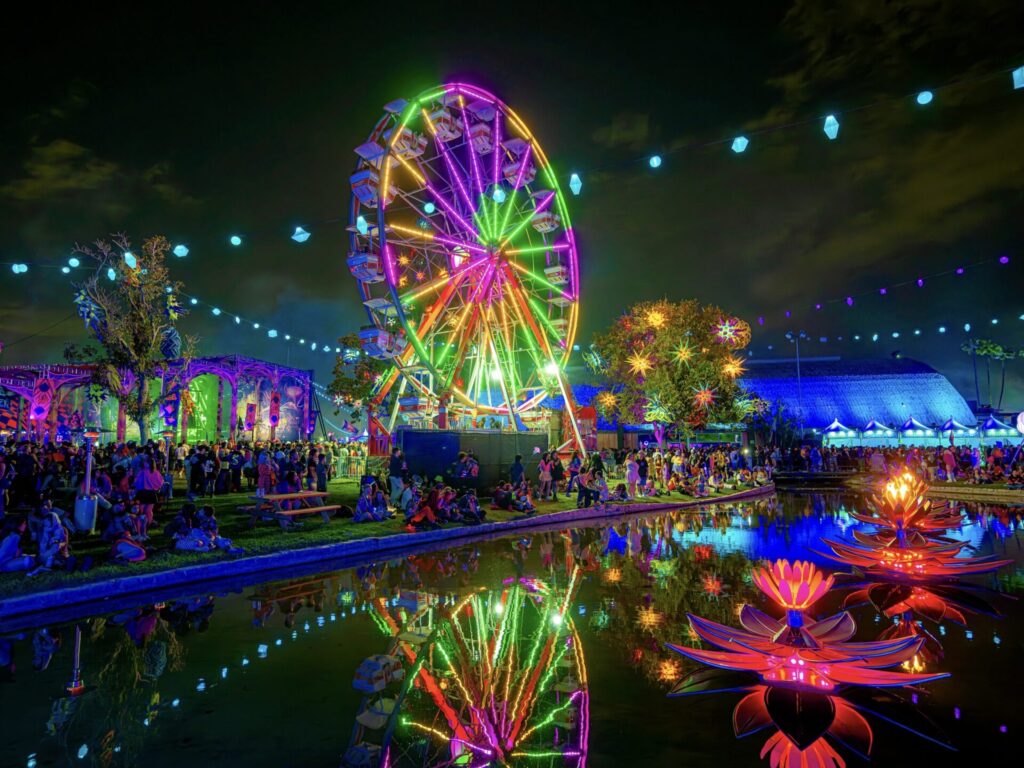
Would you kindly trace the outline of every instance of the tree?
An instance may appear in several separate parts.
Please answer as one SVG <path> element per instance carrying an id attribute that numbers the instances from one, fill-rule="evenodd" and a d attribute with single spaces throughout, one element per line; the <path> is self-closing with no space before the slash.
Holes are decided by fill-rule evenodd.
<path id="1" fill-rule="evenodd" d="M 1005 389 L 1006 364 L 1020 356 L 1024 356 L 1024 352 L 1019 353 L 1018 351 L 1010 348 L 1000 347 L 999 354 L 994 358 L 1000 362 L 1000 384 L 998 402 L 995 410 L 1001 410 Z"/>
<path id="2" fill-rule="evenodd" d="M 387 361 L 376 359 L 361 352 L 358 334 L 350 334 L 338 339 L 343 351 L 337 356 L 333 371 L 333 378 L 328 388 L 337 405 L 344 405 L 353 409 L 352 418 L 358 417 L 361 408 L 371 401 L 381 377 L 387 374 L 390 365 Z"/>
<path id="3" fill-rule="evenodd" d="M 93 269 L 85 280 L 76 284 L 75 303 L 79 313 L 98 345 L 98 349 L 87 348 L 88 354 L 97 365 L 97 382 L 117 398 L 127 417 L 138 424 L 141 443 L 148 442 L 148 420 L 167 397 L 186 379 L 195 344 L 195 339 L 178 334 L 176 322 L 185 312 L 176 297 L 183 284 L 169 280 L 165 257 L 171 246 L 163 236 L 149 237 L 136 253 L 125 234 L 116 234 L 109 241 L 99 240 L 92 245 L 76 245 L 75 251 L 92 263 Z M 186 362 L 172 375 L 168 375 L 161 393 L 153 396 L 148 383 L 161 370 L 164 361 L 180 358 Z M 82 350 L 70 350 L 70 354 L 82 354 Z"/>
<path id="4" fill-rule="evenodd" d="M 633 306 L 606 331 L 596 336 L 588 357 L 589 365 L 607 380 L 609 387 L 597 396 L 597 404 L 604 414 L 627 424 L 653 424 L 660 445 L 668 429 L 674 428 L 687 436 L 711 423 L 738 423 L 749 414 L 753 403 L 737 382 L 744 369 L 739 353 L 750 341 L 750 325 L 713 306 L 704 306 L 693 300 L 674 303 L 666 301 L 640 303 Z"/>
<path id="5" fill-rule="evenodd" d="M 974 339 L 968 339 L 961 344 L 961 351 L 971 356 L 976 394 L 976 403 L 979 407 L 981 403 L 977 364 L 979 341 Z"/>
<path id="6" fill-rule="evenodd" d="M 983 358 L 985 363 L 985 367 L 987 391 L 987 404 L 990 408 L 993 402 L 992 392 L 991 371 L 990 361 L 999 359 L 1003 352 L 1002 346 L 989 339 L 980 339 L 976 341 L 977 347 L 977 356 Z"/>

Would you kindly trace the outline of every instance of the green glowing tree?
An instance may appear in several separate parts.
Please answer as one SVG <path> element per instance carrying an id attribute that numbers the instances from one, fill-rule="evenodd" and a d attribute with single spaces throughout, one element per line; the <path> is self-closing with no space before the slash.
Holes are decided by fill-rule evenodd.
<path id="1" fill-rule="evenodd" d="M 75 252 L 81 255 L 87 278 L 75 284 L 74 304 L 98 346 L 86 353 L 97 366 L 97 381 L 116 397 L 126 416 L 138 424 L 142 444 L 149 440 L 149 423 L 155 411 L 188 374 L 188 363 L 196 345 L 193 337 L 179 335 L 176 322 L 186 312 L 176 299 L 182 283 L 170 280 L 165 261 L 171 244 L 162 236 L 150 237 L 135 251 L 125 234 L 116 234 L 109 241 L 99 240 L 91 245 L 76 245 Z M 162 372 L 162 364 L 169 359 L 182 359 L 187 363 L 166 377 L 159 393 L 155 393 L 149 383 Z"/>
<path id="2" fill-rule="evenodd" d="M 607 389 L 598 395 L 596 405 L 606 415 L 626 424 L 653 424 L 659 444 L 670 429 L 683 436 L 688 436 L 712 423 L 738 423 L 749 415 L 754 405 L 737 381 L 743 370 L 741 352 L 750 342 L 750 328 L 747 323 L 716 307 L 689 300 L 676 303 L 665 301 L 639 303 L 630 308 L 606 331 L 597 335 L 587 357 L 591 367 L 607 381 Z"/>
<path id="3" fill-rule="evenodd" d="M 390 367 L 386 361 L 373 358 L 361 352 L 358 334 L 349 334 L 338 339 L 342 352 L 337 356 L 333 371 L 333 378 L 328 388 L 336 403 L 351 408 L 353 418 L 358 417 L 362 408 L 371 401 L 381 377 L 388 375 Z"/>

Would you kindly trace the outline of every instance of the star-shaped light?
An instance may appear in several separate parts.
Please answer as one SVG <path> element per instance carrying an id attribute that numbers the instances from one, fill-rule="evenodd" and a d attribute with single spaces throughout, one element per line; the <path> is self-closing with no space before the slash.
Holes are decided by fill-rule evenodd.
<path id="1" fill-rule="evenodd" d="M 399 287 L 403 287 L 407 286 L 409 281 L 407 275 L 402 275 L 399 279 Z"/>
<path id="2" fill-rule="evenodd" d="M 639 376 L 644 375 L 649 372 L 653 365 L 650 357 L 639 352 L 636 352 L 629 357 L 627 361 L 633 374 Z"/>
<path id="3" fill-rule="evenodd" d="M 638 612 L 637 623 L 643 630 L 652 631 L 660 625 L 664 619 L 663 615 L 657 611 L 652 607 L 649 606 L 641 608 Z"/>
<path id="4" fill-rule="evenodd" d="M 410 262 L 409 256 L 406 254 L 400 254 L 398 257 L 398 261 L 399 265 L 404 266 L 408 266 Z"/>
<path id="5" fill-rule="evenodd" d="M 665 313 L 658 309 L 651 309 L 646 313 L 645 318 L 646 323 L 652 328 L 656 329 L 660 329 L 665 326 L 667 319 Z"/>
<path id="6" fill-rule="evenodd" d="M 714 403 L 715 397 L 715 390 L 705 386 L 701 388 L 695 388 L 694 403 L 697 407 L 704 408 L 708 408 Z"/>
<path id="7" fill-rule="evenodd" d="M 721 318 L 716 325 L 716 335 L 718 340 L 724 343 L 733 343 L 737 337 L 738 329 L 738 325 L 735 319 L 731 318 Z"/>
<path id="8" fill-rule="evenodd" d="M 693 351 L 688 342 L 684 341 L 675 348 L 675 359 L 678 364 L 686 363 L 688 364 L 692 357 Z"/>
<path id="9" fill-rule="evenodd" d="M 608 411 L 614 410 L 617 404 L 618 400 L 617 396 L 613 393 L 609 391 L 603 391 L 597 397 L 597 401 L 600 407 Z"/>
<path id="10" fill-rule="evenodd" d="M 736 358 L 729 358 L 722 368 L 723 374 L 731 378 L 737 378 L 744 373 L 744 369 L 742 361 Z"/>

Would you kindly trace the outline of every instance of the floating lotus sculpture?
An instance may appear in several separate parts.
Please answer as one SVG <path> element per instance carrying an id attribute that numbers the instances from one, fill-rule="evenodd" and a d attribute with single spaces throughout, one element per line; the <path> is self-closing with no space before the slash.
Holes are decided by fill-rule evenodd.
<path id="1" fill-rule="evenodd" d="M 845 688 L 863 686 L 889 688 L 926 683 L 949 676 L 945 673 L 912 673 L 889 670 L 915 658 L 926 639 L 913 635 L 868 642 L 851 642 L 857 627 L 852 617 L 845 611 L 817 621 L 806 612 L 831 589 L 835 581 L 809 562 L 780 560 L 767 567 L 754 569 L 753 582 L 786 612 L 783 621 L 745 604 L 739 613 L 740 630 L 688 614 L 691 632 L 718 651 L 667 644 L 668 648 L 688 658 L 717 669 L 753 674 L 757 681 L 737 707 L 733 719 L 737 735 L 747 735 L 773 722 L 780 728 L 765 744 L 761 757 L 770 755 L 771 766 L 841 766 L 845 764 L 826 736 L 866 755 L 870 751 L 871 731 L 863 717 L 837 695 Z M 678 696 L 737 689 L 736 685 L 712 688 L 713 673 L 701 669 L 681 681 L 669 695 Z"/>
<path id="2" fill-rule="evenodd" d="M 852 512 L 852 516 L 861 521 L 878 526 L 874 533 L 854 531 L 855 543 L 821 539 L 832 551 L 823 553 L 827 557 L 861 569 L 871 577 L 900 579 L 910 581 L 925 581 L 988 573 L 1013 562 L 999 559 L 994 555 L 975 557 L 961 557 L 961 553 L 969 545 L 942 537 L 939 533 L 962 525 L 962 516 L 945 508 L 933 508 L 924 496 L 929 486 L 909 472 L 887 482 L 881 497 L 873 497 L 873 510 L 867 514 Z"/>
<path id="3" fill-rule="evenodd" d="M 738 629 L 687 614 L 692 629 L 703 641 L 722 650 L 706 650 L 668 644 L 670 649 L 696 661 L 718 668 L 754 672 L 763 683 L 786 684 L 813 690 L 831 691 L 842 685 L 900 686 L 939 679 L 947 675 L 909 675 L 885 670 L 914 657 L 923 642 L 921 638 L 909 637 L 886 641 L 850 642 L 857 627 L 849 613 L 843 612 L 817 622 L 804 612 L 831 588 L 833 581 L 809 562 L 780 560 L 769 567 L 754 570 L 754 583 L 769 597 L 787 610 L 785 621 L 778 620 L 750 605 L 744 605 L 738 618 L 744 629 Z"/>

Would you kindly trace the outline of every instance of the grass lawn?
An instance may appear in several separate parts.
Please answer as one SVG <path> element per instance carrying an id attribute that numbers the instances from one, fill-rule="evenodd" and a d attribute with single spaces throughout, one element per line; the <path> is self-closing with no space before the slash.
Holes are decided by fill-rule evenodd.
<path id="1" fill-rule="evenodd" d="M 175 551 L 172 543 L 163 533 L 163 528 L 186 500 L 184 490 L 176 487 L 174 499 L 165 505 L 152 526 L 147 544 L 148 556 L 142 563 L 126 564 L 108 561 L 110 545 L 100 540 L 98 534 L 88 537 L 72 535 L 71 550 L 77 557 L 92 556 L 95 563 L 87 573 L 48 572 L 29 578 L 24 573 L 0 574 L 0 598 L 117 578 L 123 576 L 157 572 L 234 556 L 219 552 L 204 553 Z M 325 526 L 317 515 L 308 516 L 300 527 L 283 531 L 277 522 L 258 522 L 255 528 L 249 528 L 249 512 L 239 512 L 237 507 L 250 504 L 250 492 L 222 495 L 200 500 L 197 505 L 209 504 L 215 508 L 221 535 L 231 539 L 235 546 L 245 548 L 246 554 L 255 555 L 404 533 L 403 520 L 397 519 L 372 523 L 355 523 L 349 518 L 335 518 Z M 354 507 L 358 496 L 358 485 L 356 479 L 339 479 L 329 483 L 326 504 Z M 575 509 L 575 494 L 560 497 L 559 502 L 540 502 L 537 515 Z M 523 517 L 522 513 L 487 509 L 487 522 L 502 522 Z M 686 503 L 696 499 L 676 493 L 649 500 L 651 504 Z M 714 495 L 704 500 L 714 501 Z"/>

